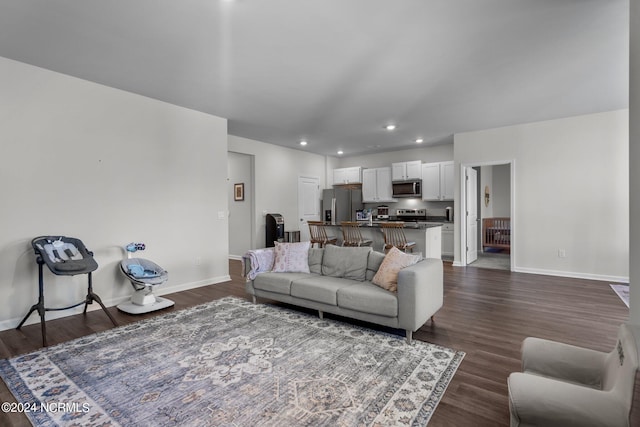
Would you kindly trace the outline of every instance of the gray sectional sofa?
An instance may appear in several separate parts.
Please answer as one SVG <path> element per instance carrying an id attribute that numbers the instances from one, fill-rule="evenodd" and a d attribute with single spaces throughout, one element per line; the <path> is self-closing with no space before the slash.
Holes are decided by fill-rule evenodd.
<path id="1" fill-rule="evenodd" d="M 309 250 L 309 273 L 285 272 L 264 272 L 256 275 L 254 279 L 246 282 L 246 290 L 253 298 L 254 304 L 257 297 L 265 298 L 317 310 L 321 318 L 325 312 L 386 326 L 405 330 L 408 344 L 412 339 L 412 333 L 418 329 L 438 311 L 443 303 L 443 274 L 442 261 L 438 259 L 426 259 L 401 270 L 398 275 L 398 292 L 390 292 L 370 282 L 386 256 L 367 247 L 340 247 L 330 245 L 323 249 L 313 248 Z M 245 259 L 245 275 L 251 268 L 249 260 Z"/>

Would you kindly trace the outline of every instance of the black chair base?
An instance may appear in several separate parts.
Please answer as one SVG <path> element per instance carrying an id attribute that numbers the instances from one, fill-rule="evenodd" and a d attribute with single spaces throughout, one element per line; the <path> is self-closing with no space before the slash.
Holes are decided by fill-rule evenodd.
<path id="1" fill-rule="evenodd" d="M 42 253 L 38 244 L 44 238 L 37 238 L 32 241 L 37 256 L 36 261 L 38 265 L 39 283 L 39 294 L 37 303 L 32 306 L 27 314 L 16 328 L 18 330 L 20 329 L 33 312 L 37 311 L 41 322 L 42 339 L 43 347 L 47 347 L 45 312 L 50 311 L 57 311 L 70 309 L 85 303 L 83 314 L 86 314 L 88 305 L 93 303 L 94 301 L 98 303 L 114 325 L 118 326 L 116 321 L 103 303 L 98 295 L 93 292 L 91 271 L 75 271 L 67 273 L 59 271 L 51 267 L 50 262 L 45 262 L 46 253 Z M 87 294 L 84 300 L 75 304 L 66 307 L 58 308 L 46 308 L 44 300 L 43 266 L 45 263 L 49 266 L 52 272 L 57 275 L 63 275 L 88 274 L 88 285 Z M 79 245 L 86 256 L 92 256 L 94 253 L 87 251 L 79 240 L 75 239 L 68 239 Z M 97 268 L 97 263 L 92 263 L 96 266 L 91 265 L 88 269 L 93 269 Z"/>

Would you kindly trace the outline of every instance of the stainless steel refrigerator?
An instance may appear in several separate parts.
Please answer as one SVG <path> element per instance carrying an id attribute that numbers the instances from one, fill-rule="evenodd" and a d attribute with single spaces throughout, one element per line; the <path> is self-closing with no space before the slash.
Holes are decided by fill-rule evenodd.
<path id="1" fill-rule="evenodd" d="M 322 209 L 323 220 L 328 221 L 334 224 L 338 224 L 342 221 L 356 221 L 356 210 L 363 210 L 362 193 L 361 189 L 332 188 L 323 190 Z"/>

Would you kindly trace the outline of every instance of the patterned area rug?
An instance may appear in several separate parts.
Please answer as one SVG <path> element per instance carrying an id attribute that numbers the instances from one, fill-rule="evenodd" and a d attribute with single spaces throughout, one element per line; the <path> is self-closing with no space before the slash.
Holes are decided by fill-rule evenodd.
<path id="1" fill-rule="evenodd" d="M 465 353 L 421 342 L 407 345 L 404 338 L 264 304 L 255 305 L 240 299 L 228 297 L 210 303 L 148 319 L 0 362 L 0 374 L 34 424 L 40 426 L 254 426 L 359 426 L 426 425 Z"/>

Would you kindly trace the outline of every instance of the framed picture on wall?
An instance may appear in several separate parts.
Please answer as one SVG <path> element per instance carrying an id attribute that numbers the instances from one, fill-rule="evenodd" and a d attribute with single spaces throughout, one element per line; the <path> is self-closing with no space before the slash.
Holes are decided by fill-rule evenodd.
<path id="1" fill-rule="evenodd" d="M 237 183 L 235 184 L 234 185 L 234 201 L 244 201 L 244 183 Z"/>

